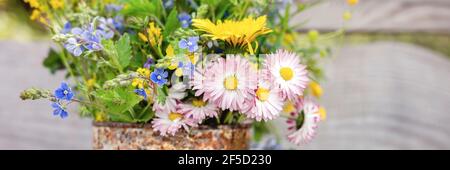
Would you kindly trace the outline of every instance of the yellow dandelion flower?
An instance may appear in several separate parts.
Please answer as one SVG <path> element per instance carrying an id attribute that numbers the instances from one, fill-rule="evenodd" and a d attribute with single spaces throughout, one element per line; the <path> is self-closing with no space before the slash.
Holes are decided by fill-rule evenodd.
<path id="1" fill-rule="evenodd" d="M 321 86 L 317 83 L 313 81 L 311 81 L 309 85 L 311 89 L 311 91 L 314 96 L 319 98 L 320 97 L 323 95 L 323 90 Z"/>
<path id="2" fill-rule="evenodd" d="M 353 6 L 359 3 L 359 0 L 347 0 L 347 4 L 350 4 L 348 5 Z"/>
<path id="3" fill-rule="evenodd" d="M 54 9 L 62 9 L 64 5 L 64 1 L 62 0 L 51 0 L 50 2 L 50 6 Z"/>
<path id="4" fill-rule="evenodd" d="M 193 23 L 192 25 L 201 31 L 206 32 L 206 36 L 207 36 L 214 40 L 221 40 L 225 41 L 233 46 L 240 46 L 242 47 L 247 46 L 248 50 L 252 55 L 257 48 L 258 44 L 255 45 L 254 49 L 251 44 L 258 36 L 266 34 L 272 31 L 266 27 L 267 16 L 262 16 L 255 19 L 251 17 L 246 18 L 240 21 L 227 20 L 223 21 L 220 20 L 215 24 L 208 19 L 193 19 Z"/>

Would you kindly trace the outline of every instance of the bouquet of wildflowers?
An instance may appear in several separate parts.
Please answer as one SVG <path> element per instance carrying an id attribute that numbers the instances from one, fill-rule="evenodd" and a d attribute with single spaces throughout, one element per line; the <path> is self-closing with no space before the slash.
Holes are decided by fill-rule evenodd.
<path id="1" fill-rule="evenodd" d="M 261 0 L 249 1 L 227 0 L 48 0 L 25 0 L 33 9 L 30 17 L 48 28 L 54 41 L 60 48 L 51 50 L 43 64 L 53 72 L 65 69 L 70 81 L 64 82 L 55 90 L 32 88 L 22 91 L 21 99 L 50 99 L 54 115 L 65 119 L 69 114 L 66 107 L 73 103 L 79 103 L 79 115 L 91 117 L 98 122 L 150 123 L 161 136 L 169 136 L 200 125 L 215 126 L 225 124 L 253 123 L 256 137 L 271 130 L 267 126 L 271 120 L 278 118 L 285 119 L 289 126 L 288 139 L 294 143 L 299 144 L 309 141 L 315 133 L 318 122 L 325 118 L 325 110 L 316 103 L 323 91 L 317 82 L 323 77 L 317 60 L 329 54 L 329 49 L 321 44 L 320 41 L 340 34 L 342 30 L 322 36 L 316 31 L 300 34 L 296 32 L 301 25 L 289 25 L 291 17 L 309 8 L 314 3 L 295 3 L 285 0 Z"/>

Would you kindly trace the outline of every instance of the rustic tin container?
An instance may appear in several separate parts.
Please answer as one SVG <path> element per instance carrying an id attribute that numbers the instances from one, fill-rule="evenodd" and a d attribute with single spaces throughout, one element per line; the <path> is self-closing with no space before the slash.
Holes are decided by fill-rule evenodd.
<path id="1" fill-rule="evenodd" d="M 226 149 L 239 150 L 248 149 L 250 136 L 249 125 L 222 125 L 215 128 L 207 126 L 200 126 L 196 128 L 192 128 L 189 133 L 182 130 L 178 132 L 175 136 L 165 137 L 160 136 L 158 132 L 153 131 L 151 124 L 111 123 L 113 122 L 95 122 L 93 125 L 93 149 L 102 149 L 133 150 L 137 149 L 154 150 L 199 150 L 212 149 L 219 150 Z"/>

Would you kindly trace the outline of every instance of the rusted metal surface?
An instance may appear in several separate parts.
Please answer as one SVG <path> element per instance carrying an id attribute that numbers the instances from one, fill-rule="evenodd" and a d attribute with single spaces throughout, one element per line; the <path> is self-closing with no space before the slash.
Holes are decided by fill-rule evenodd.
<path id="1" fill-rule="evenodd" d="M 174 136 L 164 137 L 160 136 L 159 133 L 154 131 L 150 124 L 139 124 L 117 123 L 106 122 L 102 123 L 93 123 L 93 149 L 120 150 L 210 150 L 214 149 L 219 150 L 239 150 L 248 149 L 250 136 L 249 125 L 228 126 L 222 125 L 215 128 L 205 126 L 201 126 L 197 128 L 192 128 L 189 133 L 182 130 Z"/>

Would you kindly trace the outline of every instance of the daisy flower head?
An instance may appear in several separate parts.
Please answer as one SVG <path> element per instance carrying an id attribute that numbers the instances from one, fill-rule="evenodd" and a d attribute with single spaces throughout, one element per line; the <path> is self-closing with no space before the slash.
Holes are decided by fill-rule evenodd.
<path id="1" fill-rule="evenodd" d="M 279 95 L 279 91 L 275 88 L 271 88 L 269 82 L 265 81 L 260 81 L 256 90 L 254 98 L 246 101 L 247 110 L 243 112 L 248 117 L 254 119 L 258 121 L 265 120 L 263 121 L 271 120 L 277 117 L 283 109 L 283 105 L 284 101 Z"/>
<path id="2" fill-rule="evenodd" d="M 289 126 L 289 130 L 295 131 L 288 135 L 288 140 L 293 143 L 297 145 L 305 144 L 309 142 L 315 136 L 317 127 L 320 120 L 319 110 L 319 106 L 315 103 L 312 101 L 308 99 L 306 99 L 304 103 L 302 112 L 299 114 L 295 114 L 294 117 L 288 119 L 287 122 Z"/>
<path id="3" fill-rule="evenodd" d="M 253 98 L 257 84 L 257 73 L 255 69 L 253 69 L 247 59 L 242 58 L 237 55 L 227 55 L 226 59 L 224 58 L 219 58 L 212 63 L 208 70 L 202 85 L 204 101 L 210 101 L 223 110 L 228 109 L 235 111 L 244 109 L 244 102 L 249 99 Z M 198 87 L 194 87 L 194 89 L 198 89 Z"/>
<path id="4" fill-rule="evenodd" d="M 191 118 L 197 122 L 200 123 L 206 118 L 213 117 L 217 117 L 218 115 L 218 111 L 217 107 L 213 104 L 207 101 L 203 101 L 202 99 L 195 98 L 191 101 L 191 104 L 182 104 L 180 107 L 180 112 L 181 112 L 187 117 Z"/>
<path id="5" fill-rule="evenodd" d="M 153 110 L 157 112 L 163 112 L 167 113 L 174 112 L 178 109 L 180 101 L 182 99 L 185 97 L 186 93 L 185 94 L 186 86 L 182 83 L 177 83 L 173 85 L 172 86 L 168 91 L 168 96 L 165 97 L 165 101 L 159 101 L 158 99 L 154 99 Z"/>
<path id="6" fill-rule="evenodd" d="M 292 100 L 299 96 L 299 95 L 303 95 L 303 91 L 307 86 L 309 79 L 307 76 L 308 73 L 305 65 L 300 64 L 300 58 L 294 53 L 282 50 L 278 50 L 275 54 L 270 54 L 266 57 L 265 62 L 265 66 L 269 73 L 270 82 L 274 82 L 275 88 L 279 88 L 283 99 L 287 99 Z"/>
<path id="7" fill-rule="evenodd" d="M 154 130 L 160 132 L 161 137 L 162 136 L 166 136 L 170 135 L 173 136 L 180 128 L 184 128 L 187 132 L 191 126 L 192 127 L 197 125 L 190 119 L 186 117 L 177 110 L 170 112 L 165 112 L 157 111 L 156 116 L 152 122 L 152 126 Z"/>

